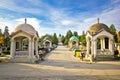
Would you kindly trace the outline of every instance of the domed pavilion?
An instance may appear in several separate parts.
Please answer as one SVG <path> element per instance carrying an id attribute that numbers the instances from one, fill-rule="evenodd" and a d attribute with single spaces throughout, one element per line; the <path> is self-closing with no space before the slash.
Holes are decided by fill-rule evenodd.
<path id="1" fill-rule="evenodd" d="M 38 32 L 34 29 L 32 25 L 28 24 L 27 25 L 27 21 L 25 18 L 25 23 L 23 24 L 18 25 L 15 29 L 11 34 L 11 46 L 10 53 L 12 58 L 14 62 L 35 62 L 33 61 L 37 59 L 36 56 L 38 56 L 38 39 L 39 35 L 38 37 Z"/>
<path id="2" fill-rule="evenodd" d="M 77 48 L 78 46 L 78 38 L 76 36 L 72 36 L 69 40 L 69 47 L 72 48 Z"/>
<path id="3" fill-rule="evenodd" d="M 98 56 L 103 54 L 107 56 L 108 55 L 113 55 L 114 51 L 114 35 L 110 30 L 107 25 L 103 24 L 104 23 L 99 23 L 99 17 L 98 19 L 98 23 L 92 25 L 89 29 L 86 34 L 87 49 L 87 55 L 92 54 L 94 59 L 95 58 Z"/>
<path id="4" fill-rule="evenodd" d="M 43 43 L 44 47 L 48 48 L 52 48 L 52 37 L 48 35 L 48 37 L 47 35 L 44 39 L 44 42 Z"/>

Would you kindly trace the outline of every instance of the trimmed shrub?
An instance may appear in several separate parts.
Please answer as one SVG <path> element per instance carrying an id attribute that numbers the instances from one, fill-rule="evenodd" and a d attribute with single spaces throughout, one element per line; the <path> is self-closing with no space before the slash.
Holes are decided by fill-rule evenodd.
<path id="1" fill-rule="evenodd" d="M 6 55 L 10 55 L 10 50 L 3 50 L 2 53 Z"/>

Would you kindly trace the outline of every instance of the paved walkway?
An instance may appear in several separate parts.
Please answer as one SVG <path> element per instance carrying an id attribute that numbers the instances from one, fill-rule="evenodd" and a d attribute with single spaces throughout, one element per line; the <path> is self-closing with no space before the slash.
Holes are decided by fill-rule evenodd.
<path id="1" fill-rule="evenodd" d="M 103 62 L 95 63 L 91 64 L 85 63 L 80 62 L 79 58 L 74 58 L 73 56 L 73 52 L 69 51 L 67 47 L 66 49 L 64 46 L 58 46 L 57 48 L 46 56 L 45 61 L 38 63 L 40 64 L 35 64 L 17 63 L 0 63 L 0 80 L 81 80 L 101 80 L 119 80 L 120 78 L 120 62 L 111 62 L 113 61 L 107 62 Z"/>

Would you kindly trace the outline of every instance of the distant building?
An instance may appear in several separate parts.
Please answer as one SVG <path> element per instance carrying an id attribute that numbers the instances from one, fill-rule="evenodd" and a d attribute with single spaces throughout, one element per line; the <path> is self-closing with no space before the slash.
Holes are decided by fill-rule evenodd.
<path id="1" fill-rule="evenodd" d="M 52 47 L 52 37 L 48 35 L 48 36 L 45 37 L 43 41 L 43 43 L 44 47 L 48 48 L 50 50 Z"/>
<path id="2" fill-rule="evenodd" d="M 58 39 L 58 45 L 63 45 L 62 40 L 62 36 L 63 35 L 59 34 Z"/>
<path id="3" fill-rule="evenodd" d="M 74 49 L 73 50 L 78 48 L 79 43 L 79 39 L 75 36 L 72 36 L 69 40 L 69 45 L 70 49 Z"/>

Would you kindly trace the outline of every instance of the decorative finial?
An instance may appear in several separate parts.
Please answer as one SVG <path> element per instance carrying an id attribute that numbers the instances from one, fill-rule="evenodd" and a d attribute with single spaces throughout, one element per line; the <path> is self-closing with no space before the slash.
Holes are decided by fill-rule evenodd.
<path id="1" fill-rule="evenodd" d="M 25 25 L 27 23 L 27 19 L 25 17 Z"/>
<path id="2" fill-rule="evenodd" d="M 99 23 L 99 17 L 98 19 L 98 25 Z"/>

